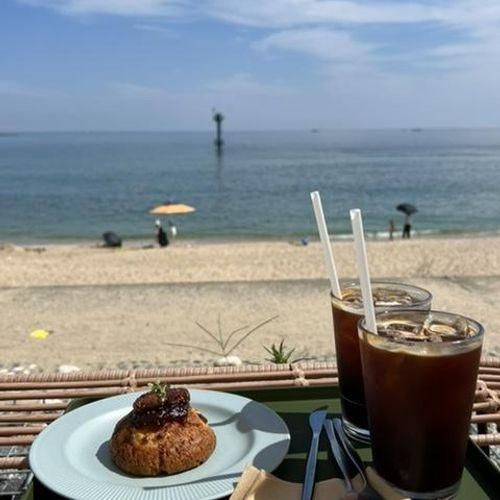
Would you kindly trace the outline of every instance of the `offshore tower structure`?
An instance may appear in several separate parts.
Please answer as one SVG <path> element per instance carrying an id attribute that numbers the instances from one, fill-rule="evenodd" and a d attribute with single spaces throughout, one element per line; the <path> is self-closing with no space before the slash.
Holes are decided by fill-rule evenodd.
<path id="1" fill-rule="evenodd" d="M 212 112 L 212 116 L 213 120 L 216 124 L 216 137 L 214 143 L 218 151 L 219 151 L 223 148 L 224 142 L 222 138 L 222 123 L 224 119 L 224 115 L 222 113 L 218 112 L 213 107 Z"/>

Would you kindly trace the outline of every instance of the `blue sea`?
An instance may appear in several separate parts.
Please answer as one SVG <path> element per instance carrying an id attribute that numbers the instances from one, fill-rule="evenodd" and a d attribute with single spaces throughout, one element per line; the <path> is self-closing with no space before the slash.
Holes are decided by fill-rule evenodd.
<path id="1" fill-rule="evenodd" d="M 317 236 L 309 192 L 320 190 L 330 232 L 339 237 L 350 235 L 349 209 L 357 207 L 363 211 L 365 229 L 370 237 L 385 237 L 390 219 L 401 229 L 404 216 L 394 208 L 401 202 L 413 203 L 419 209 L 412 222 L 416 232 L 421 234 L 500 233 L 500 129 L 474 130 L 398 130 L 259 132 L 225 132 L 223 154 L 217 155 L 210 132 L 28 133 L 0 136 L 0 242 L 27 243 L 70 242 L 99 239 L 104 231 L 114 231 L 126 241 L 152 238 L 154 217 L 148 214 L 149 208 L 168 200 L 196 206 L 196 213 L 172 218 L 178 227 L 180 238 L 252 239 L 263 238 L 297 239 Z"/>

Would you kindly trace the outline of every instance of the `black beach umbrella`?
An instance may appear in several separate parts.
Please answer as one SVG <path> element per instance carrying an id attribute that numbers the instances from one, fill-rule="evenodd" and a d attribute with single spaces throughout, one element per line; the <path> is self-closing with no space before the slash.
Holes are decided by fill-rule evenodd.
<path id="1" fill-rule="evenodd" d="M 408 203 L 404 203 L 397 205 L 396 209 L 406 214 L 407 215 L 411 215 L 417 212 L 417 208 L 413 205 Z"/>

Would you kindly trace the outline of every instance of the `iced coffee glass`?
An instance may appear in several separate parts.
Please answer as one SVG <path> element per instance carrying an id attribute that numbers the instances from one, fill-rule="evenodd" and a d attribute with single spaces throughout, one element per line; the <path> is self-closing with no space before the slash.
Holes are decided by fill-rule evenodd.
<path id="1" fill-rule="evenodd" d="M 463 469 L 483 336 L 483 327 L 477 322 L 459 315 L 435 311 L 427 312 L 406 310 L 383 313 L 376 316 L 378 334 L 368 331 L 364 318 L 358 322 L 366 399 L 369 416 L 374 467 L 379 474 L 406 497 L 428 499 L 452 496 L 458 489 Z"/>
<path id="2" fill-rule="evenodd" d="M 342 412 L 343 425 L 346 432 L 350 437 L 365 442 L 369 442 L 370 436 L 365 401 L 361 361 L 358 336 L 358 321 L 364 314 L 359 282 L 342 280 L 341 285 L 342 298 L 331 295 L 332 306 L 334 335 Z M 400 308 L 409 308 L 425 310 L 429 310 L 431 304 L 432 296 L 427 290 L 406 284 L 374 281 L 372 285 L 372 290 L 375 308 L 378 312 Z"/>

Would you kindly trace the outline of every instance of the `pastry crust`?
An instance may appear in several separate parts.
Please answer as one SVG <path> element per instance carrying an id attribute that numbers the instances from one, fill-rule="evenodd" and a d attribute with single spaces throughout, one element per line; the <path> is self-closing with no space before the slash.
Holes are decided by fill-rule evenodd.
<path id="1" fill-rule="evenodd" d="M 214 450 L 216 442 L 215 433 L 208 425 L 205 419 L 196 412 L 193 408 L 189 408 L 188 413 L 184 422 L 172 421 L 166 423 L 158 429 L 139 428 L 132 426 L 131 412 L 120 420 L 116 426 L 111 439 L 111 454 L 114 462 L 122 470 L 128 473 L 139 476 L 155 476 L 161 474 L 175 474 L 198 466 L 207 460 Z"/>

